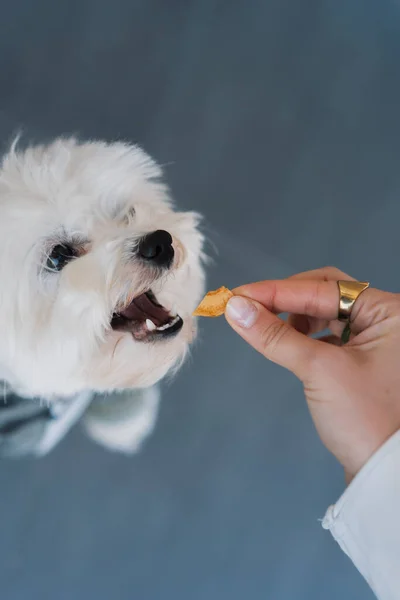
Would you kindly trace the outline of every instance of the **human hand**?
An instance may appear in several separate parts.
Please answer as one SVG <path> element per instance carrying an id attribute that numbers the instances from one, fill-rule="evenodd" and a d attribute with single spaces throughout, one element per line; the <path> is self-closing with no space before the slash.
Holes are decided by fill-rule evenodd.
<path id="1" fill-rule="evenodd" d="M 325 268 L 299 274 L 285 280 L 260 282 L 242 286 L 234 290 L 235 297 L 229 301 L 226 312 L 227 321 L 246 341 L 267 358 L 293 372 L 302 382 L 310 411 L 321 440 L 344 467 L 349 482 L 380 446 L 400 428 L 400 295 L 369 288 L 359 296 L 352 311 L 351 318 L 352 337 L 345 346 L 340 346 L 340 337 L 345 325 L 337 320 L 339 297 L 337 281 L 354 279 L 335 268 Z M 327 329 L 333 334 L 317 340 L 307 336 Z M 281 312 L 290 314 L 287 323 L 278 317 Z"/>

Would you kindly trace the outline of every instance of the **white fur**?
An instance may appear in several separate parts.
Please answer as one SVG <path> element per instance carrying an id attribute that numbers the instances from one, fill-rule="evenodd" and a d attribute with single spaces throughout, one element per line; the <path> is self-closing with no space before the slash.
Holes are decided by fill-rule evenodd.
<path id="1" fill-rule="evenodd" d="M 155 425 L 160 399 L 160 393 L 157 385 L 146 389 L 126 391 L 120 394 L 115 394 L 110 402 L 105 400 L 92 403 L 84 418 L 84 423 L 87 433 L 96 441 L 110 449 L 128 454 L 136 452 L 140 449 L 144 441 L 153 430 Z"/>
<path id="2" fill-rule="evenodd" d="M 69 396 L 89 390 L 108 392 L 112 390 L 150 387 L 182 361 L 194 334 L 194 324 L 191 315 L 203 292 L 202 237 L 198 230 L 198 214 L 174 212 L 167 188 L 160 180 L 161 168 L 138 147 L 122 143 L 109 144 L 100 142 L 80 143 L 73 139 L 59 139 L 47 146 L 35 146 L 20 152 L 15 144 L 1 162 L 0 173 L 0 375 L 18 393 L 25 396 L 40 396 L 50 401 L 53 397 Z M 151 343 L 136 341 L 131 334 L 113 331 L 110 327 L 110 317 L 115 310 L 151 287 L 160 303 L 168 307 L 174 306 L 184 321 L 183 329 L 173 339 Z M 174 239 L 175 261 L 172 270 L 163 276 L 157 275 L 129 253 L 129 249 L 141 236 L 158 229 L 168 230 Z M 71 238 L 81 245 L 83 255 L 69 263 L 60 273 L 49 273 L 43 268 L 52 246 Z"/>

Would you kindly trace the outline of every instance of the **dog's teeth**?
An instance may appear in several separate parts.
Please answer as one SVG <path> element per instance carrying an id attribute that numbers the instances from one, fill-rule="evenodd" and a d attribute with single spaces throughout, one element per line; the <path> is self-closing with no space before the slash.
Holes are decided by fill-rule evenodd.
<path id="1" fill-rule="evenodd" d="M 149 331 L 153 331 L 157 329 L 156 325 L 149 319 L 146 319 L 146 324 L 147 328 Z"/>
<path id="2" fill-rule="evenodd" d="M 179 317 L 178 315 L 174 318 L 168 323 L 161 326 L 157 327 L 157 331 L 163 331 L 171 327 L 177 323 L 179 319 Z"/>

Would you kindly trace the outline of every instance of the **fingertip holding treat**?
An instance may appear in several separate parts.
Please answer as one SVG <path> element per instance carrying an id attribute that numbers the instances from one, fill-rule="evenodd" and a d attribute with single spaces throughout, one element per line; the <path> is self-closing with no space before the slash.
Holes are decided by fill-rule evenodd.
<path id="1" fill-rule="evenodd" d="M 225 313 L 226 317 L 229 322 L 242 328 L 249 329 L 256 321 L 258 312 L 256 307 L 253 302 L 243 297 L 238 296 L 234 296 L 228 300 Z"/>
<path id="2" fill-rule="evenodd" d="M 223 286 L 215 290 L 208 292 L 192 315 L 194 316 L 211 317 L 217 317 L 224 314 L 231 325 L 247 329 L 251 327 L 256 321 L 258 314 L 258 310 L 256 304 L 244 297 L 240 296 L 234 296 L 234 292 Z"/>

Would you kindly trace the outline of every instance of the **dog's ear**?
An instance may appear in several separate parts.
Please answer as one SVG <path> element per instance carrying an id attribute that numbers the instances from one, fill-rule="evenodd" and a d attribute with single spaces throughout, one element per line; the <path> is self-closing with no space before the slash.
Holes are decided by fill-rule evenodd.
<path id="1" fill-rule="evenodd" d="M 84 418 L 83 423 L 87 433 L 93 440 L 111 450 L 128 454 L 132 454 L 138 451 L 149 434 L 153 431 L 157 416 L 160 398 L 159 386 L 154 386 L 150 388 L 125 390 L 121 392 L 114 392 L 104 396 L 96 396 L 87 411 Z"/>

